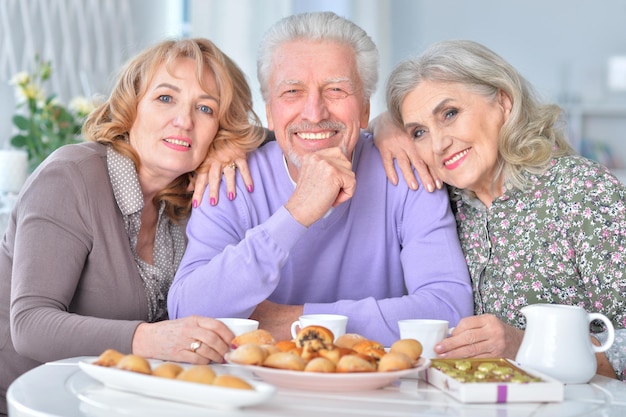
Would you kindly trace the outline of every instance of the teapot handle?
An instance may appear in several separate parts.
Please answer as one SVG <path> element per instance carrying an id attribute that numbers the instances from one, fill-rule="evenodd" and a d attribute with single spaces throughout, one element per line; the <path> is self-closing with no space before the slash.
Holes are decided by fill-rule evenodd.
<path id="1" fill-rule="evenodd" d="M 611 322 L 607 317 L 600 313 L 588 313 L 588 319 L 589 323 L 595 320 L 600 320 L 605 323 L 608 331 L 608 337 L 606 341 L 600 346 L 592 345 L 593 350 L 599 353 L 604 352 L 610 348 L 614 341 L 614 328 Z"/>

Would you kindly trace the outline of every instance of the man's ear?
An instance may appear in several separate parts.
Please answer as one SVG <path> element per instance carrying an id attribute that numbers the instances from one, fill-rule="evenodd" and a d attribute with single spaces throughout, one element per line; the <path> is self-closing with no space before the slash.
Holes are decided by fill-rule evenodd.
<path id="1" fill-rule="evenodd" d="M 361 116 L 360 126 L 363 130 L 367 128 L 369 124 L 370 110 L 371 109 L 370 100 L 367 100 L 367 101 L 364 107 L 363 113 Z"/>

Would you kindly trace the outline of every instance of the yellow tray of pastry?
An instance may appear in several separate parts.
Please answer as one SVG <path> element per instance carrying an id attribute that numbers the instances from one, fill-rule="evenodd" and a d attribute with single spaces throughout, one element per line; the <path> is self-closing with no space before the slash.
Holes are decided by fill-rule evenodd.
<path id="1" fill-rule="evenodd" d="M 423 374 L 424 379 L 430 384 L 442 390 L 451 396 L 464 403 L 499 403 L 522 402 L 558 402 L 563 401 L 564 393 L 564 385 L 559 381 L 537 371 L 519 365 L 512 361 L 502 358 L 478 358 L 474 359 L 432 359 L 430 366 Z"/>

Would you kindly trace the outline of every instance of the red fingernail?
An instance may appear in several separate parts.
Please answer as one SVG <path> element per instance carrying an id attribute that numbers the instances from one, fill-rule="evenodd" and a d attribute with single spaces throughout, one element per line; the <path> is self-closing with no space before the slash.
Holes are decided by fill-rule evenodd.
<path id="1" fill-rule="evenodd" d="M 198 206 L 198 203 L 196 199 L 194 199 L 192 203 L 192 207 L 195 208 L 199 207 Z"/>
<path id="2" fill-rule="evenodd" d="M 213 197 L 211 197 L 210 200 L 210 205 L 215 206 L 216 204 L 216 199 Z"/>
<path id="3" fill-rule="evenodd" d="M 234 201 L 234 194 L 233 192 L 229 192 L 228 195 L 228 199 L 232 201 L 233 199 Z"/>
<path id="4" fill-rule="evenodd" d="M 252 192 L 253 190 L 253 185 L 248 185 L 248 188 L 247 188 L 249 192 Z"/>

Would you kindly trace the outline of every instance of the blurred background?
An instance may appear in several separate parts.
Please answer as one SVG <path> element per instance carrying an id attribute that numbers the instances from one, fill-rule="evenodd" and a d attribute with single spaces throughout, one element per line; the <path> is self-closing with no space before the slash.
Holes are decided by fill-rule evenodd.
<path id="1" fill-rule="evenodd" d="M 0 0 L 0 150 L 10 148 L 10 138 L 17 132 L 11 117 L 26 110 L 18 108 L 11 80 L 18 72 L 35 70 L 35 54 L 51 62 L 52 73 L 44 88 L 65 103 L 77 96 L 106 95 L 115 72 L 130 56 L 146 46 L 168 37 L 208 37 L 237 62 L 247 75 L 255 96 L 255 104 L 262 121 L 266 118 L 256 79 L 256 50 L 260 37 L 273 22 L 289 14 L 305 11 L 332 10 L 354 21 L 365 29 L 378 45 L 381 58 L 379 87 L 372 104 L 373 115 L 384 109 L 384 82 L 391 69 L 399 60 L 418 53 L 434 41 L 456 38 L 471 39 L 485 44 L 516 66 L 534 85 L 544 98 L 562 105 L 569 120 L 570 139 L 577 149 L 610 167 L 621 177 L 626 162 L 626 59 L 626 3 L 622 0 L 549 0 L 502 1 L 498 0 L 315 0 Z M 0 167 L 0 177 L 13 175 L 6 168 Z"/>

